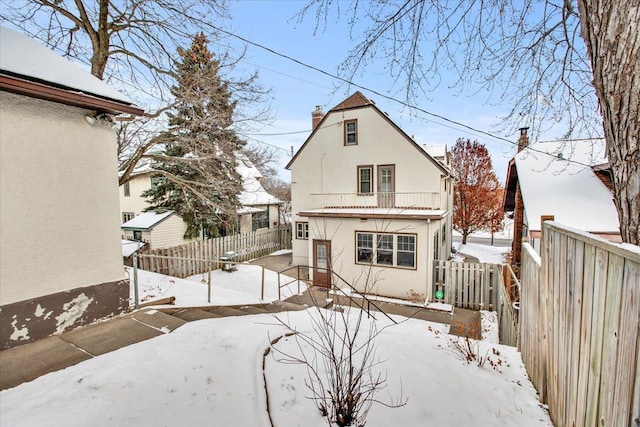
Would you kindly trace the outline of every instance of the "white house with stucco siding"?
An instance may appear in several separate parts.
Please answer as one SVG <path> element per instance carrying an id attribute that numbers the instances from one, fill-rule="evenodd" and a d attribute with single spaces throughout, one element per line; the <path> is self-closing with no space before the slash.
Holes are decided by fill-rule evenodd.
<path id="1" fill-rule="evenodd" d="M 64 59 L 25 35 L 0 27 L 0 253 L 0 349 L 12 347 L 120 313 L 128 308 L 129 283 L 124 271 L 119 237 L 116 139 L 112 116 L 123 113 L 138 115 L 143 113 L 125 97 L 79 67 Z"/>
<path id="2" fill-rule="evenodd" d="M 310 266 L 310 274 L 315 285 L 323 286 L 354 287 L 361 292 L 399 298 L 427 300 L 432 299 L 433 259 L 447 259 L 451 249 L 452 176 L 446 164 L 447 154 L 439 162 L 404 132 L 383 112 L 359 91 L 324 114 L 319 106 L 312 114 L 313 129 L 311 134 L 287 166 L 292 172 L 293 264 Z"/>

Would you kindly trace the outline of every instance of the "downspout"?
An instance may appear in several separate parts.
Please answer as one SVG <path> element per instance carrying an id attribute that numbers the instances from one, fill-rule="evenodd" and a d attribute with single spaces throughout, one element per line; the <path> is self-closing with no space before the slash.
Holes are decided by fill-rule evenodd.
<path id="1" fill-rule="evenodd" d="M 425 296 L 426 300 L 431 300 L 431 291 L 432 287 L 431 282 L 433 275 L 432 276 L 433 266 L 433 261 L 432 256 L 433 252 L 433 248 L 431 248 L 432 241 L 431 232 L 431 219 L 427 219 L 427 256 L 425 257 L 428 261 L 426 271 Z"/>

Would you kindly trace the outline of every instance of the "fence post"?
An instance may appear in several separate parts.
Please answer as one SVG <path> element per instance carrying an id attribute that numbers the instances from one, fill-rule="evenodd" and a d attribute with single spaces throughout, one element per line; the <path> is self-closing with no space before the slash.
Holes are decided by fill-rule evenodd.
<path id="1" fill-rule="evenodd" d="M 209 261 L 208 276 L 208 303 L 211 303 L 211 264 Z"/>
<path id="2" fill-rule="evenodd" d="M 278 300 L 281 300 L 281 276 L 279 272 L 278 275 Z"/>
<path id="3" fill-rule="evenodd" d="M 263 264 L 261 267 L 262 268 L 261 275 L 261 300 L 264 300 L 264 294 L 265 276 L 265 268 Z"/>
<path id="4" fill-rule="evenodd" d="M 135 309 L 139 309 L 139 301 L 138 278 L 138 256 L 137 252 L 134 252 L 133 259 L 133 270 L 134 292 L 134 305 Z"/>

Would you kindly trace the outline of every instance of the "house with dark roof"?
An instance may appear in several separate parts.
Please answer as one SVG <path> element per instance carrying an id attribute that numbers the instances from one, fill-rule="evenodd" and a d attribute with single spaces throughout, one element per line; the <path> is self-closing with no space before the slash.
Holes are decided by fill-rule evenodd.
<path id="1" fill-rule="evenodd" d="M 105 317 L 116 315 L 129 308 L 129 283 L 123 266 L 118 214 L 116 135 L 113 126 L 114 115 L 123 114 L 139 115 L 143 113 L 124 96 L 78 66 L 59 56 L 29 37 L 5 28 L 0 28 L 0 161 L 1 169 L 0 194 L 0 349 L 12 347 L 54 334 L 58 334 Z"/>
<path id="2" fill-rule="evenodd" d="M 543 219 L 551 219 L 571 227 L 598 235 L 613 242 L 621 242 L 618 216 L 613 197 L 604 139 L 574 140 L 561 140 L 529 144 L 527 129 L 523 127 L 518 144 L 519 150 L 508 166 L 503 204 L 504 211 L 514 218 L 513 265 L 519 265 L 520 261 L 521 244 L 524 238 L 539 252 Z"/>
<path id="3" fill-rule="evenodd" d="M 433 259 L 447 259 L 451 249 L 452 175 L 445 162 L 438 161 L 401 129 L 370 100 L 357 91 L 325 114 L 319 106 L 312 113 L 313 131 L 287 166 L 292 178 L 293 263 L 310 267 L 310 276 L 315 286 L 354 288 L 360 292 L 406 299 L 433 300 Z"/>

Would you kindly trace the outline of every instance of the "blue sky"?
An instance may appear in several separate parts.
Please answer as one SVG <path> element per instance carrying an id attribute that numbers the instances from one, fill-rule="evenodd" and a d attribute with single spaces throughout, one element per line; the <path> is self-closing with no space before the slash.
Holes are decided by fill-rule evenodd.
<path id="1" fill-rule="evenodd" d="M 274 122 L 250 134 L 252 138 L 280 147 L 280 166 L 284 166 L 290 157 L 286 151 L 297 150 L 310 132 L 287 135 L 267 135 L 275 133 L 311 131 L 311 111 L 320 104 L 326 112 L 356 90 L 360 90 L 384 111 L 404 130 L 421 144 L 447 144 L 450 149 L 459 137 L 475 139 L 486 145 L 491 153 L 495 171 L 503 181 L 508 161 L 515 153 L 515 146 L 467 130 L 406 107 L 365 90 L 351 86 L 254 46 L 249 45 L 247 54 L 241 65 L 259 72 L 261 83 L 273 89 L 271 102 L 276 118 Z M 242 0 L 230 2 L 231 23 L 224 26 L 236 34 L 300 61 L 334 74 L 354 43 L 350 38 L 346 20 L 328 20 L 326 30 L 320 29 L 314 33 L 316 22 L 311 14 L 300 24 L 295 17 L 306 1 L 274 1 Z M 496 127 L 510 106 L 496 106 L 488 104 L 485 94 L 456 96 L 445 82 L 428 98 L 418 100 L 420 108 L 481 130 L 507 138 L 515 142 L 519 134 L 517 128 L 508 133 L 500 133 Z M 354 76 L 354 83 L 402 100 L 401 87 L 394 84 L 383 60 L 366 68 L 366 73 Z M 282 171 L 281 176 L 288 180 L 288 172 Z"/>

